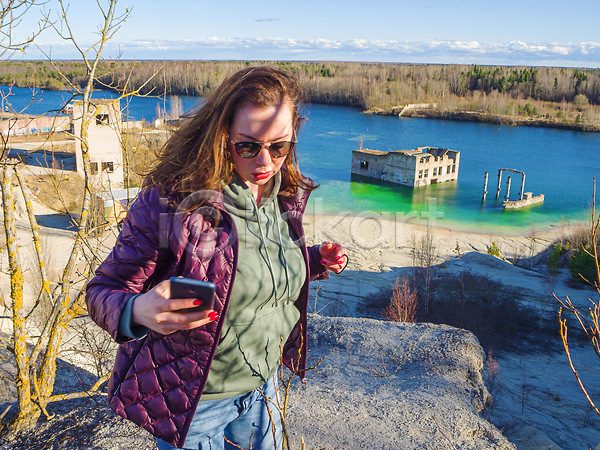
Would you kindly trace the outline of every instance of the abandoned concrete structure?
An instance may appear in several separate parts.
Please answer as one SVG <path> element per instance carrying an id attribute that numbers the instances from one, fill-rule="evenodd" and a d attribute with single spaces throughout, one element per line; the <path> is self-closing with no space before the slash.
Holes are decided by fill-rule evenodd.
<path id="1" fill-rule="evenodd" d="M 120 140 L 122 120 L 119 100 L 107 99 L 94 99 L 90 106 L 93 119 L 90 123 L 88 133 L 90 168 L 92 179 L 96 187 L 107 191 L 123 188 L 124 184 L 122 152 L 122 148 Z M 72 123 L 75 136 L 79 136 L 81 131 L 83 105 L 83 101 L 74 101 L 72 105 Z M 83 177 L 83 160 L 81 150 L 81 143 L 77 139 L 76 144 L 77 170 Z"/>
<path id="2" fill-rule="evenodd" d="M 496 193 L 496 201 L 500 196 L 503 172 L 512 172 L 521 175 L 521 185 L 519 195 L 519 200 L 514 201 L 509 199 L 511 186 L 511 177 L 507 176 L 507 182 L 506 193 L 503 203 L 503 208 L 508 209 L 517 209 L 542 203 L 544 202 L 544 194 L 541 194 L 534 196 L 532 192 L 525 192 L 525 173 L 514 169 L 501 168 L 498 172 L 498 179 Z M 488 172 L 485 172 L 484 180 L 483 201 L 485 201 L 487 195 L 488 177 Z"/>
<path id="3" fill-rule="evenodd" d="M 447 149 L 430 147 L 421 147 L 409 150 L 384 151 L 365 149 L 353 150 L 351 174 L 359 175 L 412 187 L 417 187 L 457 180 L 459 167 L 460 152 Z"/>

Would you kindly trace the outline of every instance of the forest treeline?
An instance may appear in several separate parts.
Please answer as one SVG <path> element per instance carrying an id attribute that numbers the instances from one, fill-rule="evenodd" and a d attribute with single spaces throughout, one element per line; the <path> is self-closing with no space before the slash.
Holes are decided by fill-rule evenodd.
<path id="1" fill-rule="evenodd" d="M 293 71 L 299 76 L 309 102 L 352 106 L 379 113 L 397 113 L 403 105 L 418 103 L 436 104 L 428 113 L 434 116 L 448 118 L 472 117 L 475 112 L 480 121 L 485 116 L 500 118 L 534 122 L 545 121 L 583 129 L 600 130 L 600 69 L 463 65 L 340 62 L 192 61 L 120 61 L 104 63 L 97 88 L 124 89 L 140 89 L 141 94 L 204 96 L 217 86 L 225 77 L 244 67 L 265 64 Z M 64 61 L 8 61 L 0 63 L 0 85 L 33 86 L 49 89 L 64 89 L 68 81 L 77 84 L 84 80 L 85 70 L 83 63 Z"/>

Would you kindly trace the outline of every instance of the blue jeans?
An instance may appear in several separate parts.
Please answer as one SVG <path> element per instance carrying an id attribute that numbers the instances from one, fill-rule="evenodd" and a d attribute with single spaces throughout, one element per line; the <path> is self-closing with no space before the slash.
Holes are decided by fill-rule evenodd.
<path id="1" fill-rule="evenodd" d="M 283 450 L 283 436 L 280 416 L 273 404 L 269 403 L 269 408 L 272 414 L 275 427 L 277 448 L 273 439 L 272 424 L 265 401 L 259 389 L 269 398 L 276 402 L 276 390 L 273 376 L 271 379 L 261 387 L 247 393 L 234 397 L 220 400 L 200 401 L 196 410 L 184 444 L 184 449 L 197 450 L 228 450 L 239 449 L 225 441 L 224 437 L 238 446 L 246 450 L 250 449 L 250 437 L 252 440 L 252 450 Z M 171 450 L 177 448 L 157 438 L 158 450 Z"/>

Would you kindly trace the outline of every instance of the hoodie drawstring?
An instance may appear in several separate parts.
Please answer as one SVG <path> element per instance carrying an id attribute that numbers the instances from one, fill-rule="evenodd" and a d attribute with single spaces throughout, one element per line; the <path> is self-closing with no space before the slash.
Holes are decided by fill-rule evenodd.
<path id="1" fill-rule="evenodd" d="M 279 247 L 281 255 L 281 259 L 284 267 L 286 283 L 286 291 L 288 302 L 291 300 L 290 285 L 290 278 L 289 269 L 285 252 L 285 244 L 284 244 L 280 226 L 284 224 L 282 224 L 283 219 L 280 211 L 278 201 L 275 201 L 275 212 L 276 223 L 275 225 L 278 231 Z"/>
<path id="2" fill-rule="evenodd" d="M 261 221 L 260 213 L 256 201 L 252 200 L 253 210 L 257 218 L 259 233 L 260 231 L 260 236 L 256 235 L 247 224 L 248 230 L 253 234 L 260 239 L 261 244 L 260 244 L 264 251 L 262 253 L 259 247 L 259 252 L 267 264 L 273 284 L 275 300 L 275 307 L 278 306 L 279 293 L 271 259 L 268 250 L 267 252 L 266 237 L 263 231 L 263 225 Z M 274 201 L 275 217 L 275 223 L 274 225 L 278 231 L 279 248 L 282 253 L 282 261 L 284 268 L 286 279 L 286 291 L 289 300 L 290 295 L 289 278 L 289 271 L 285 254 L 284 246 L 281 233 L 279 226 L 279 220 L 281 216 L 279 209 L 278 202 Z"/>

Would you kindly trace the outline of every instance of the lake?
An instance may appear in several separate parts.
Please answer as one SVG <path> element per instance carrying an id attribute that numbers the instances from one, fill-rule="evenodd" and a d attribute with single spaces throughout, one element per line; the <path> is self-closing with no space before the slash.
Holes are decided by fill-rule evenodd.
<path id="1" fill-rule="evenodd" d="M 533 224 L 538 230 L 585 218 L 593 195 L 593 178 L 600 174 L 600 134 L 553 129 L 526 127 L 515 127 L 478 123 L 368 115 L 351 108 L 317 105 L 313 105 L 305 111 L 309 120 L 299 137 L 300 165 L 306 175 L 321 183 L 321 188 L 314 193 L 321 196 L 326 213 L 370 211 L 407 214 L 413 211 L 424 212 L 429 198 L 436 199 L 437 209 L 445 215 L 438 225 L 450 228 L 490 232 L 517 233 L 527 232 Z M 461 151 L 458 181 L 422 187 L 416 189 L 352 180 L 350 174 L 352 150 L 359 148 L 362 139 L 363 147 L 387 151 L 429 146 Z M 546 195 L 544 203 L 519 210 L 503 210 L 501 202 L 505 194 L 507 174 L 512 177 L 511 200 L 517 200 L 521 181 L 517 174 L 504 172 L 500 200 L 495 200 L 498 170 L 502 167 L 526 172 L 525 191 Z M 484 172 L 489 172 L 487 201 L 482 202 Z"/>
<path id="2" fill-rule="evenodd" d="M 533 227 L 538 230 L 585 219 L 593 195 L 593 178 L 600 174 L 600 133 L 589 133 L 565 130 L 525 127 L 515 127 L 477 123 L 367 115 L 354 108 L 324 105 L 310 105 L 303 110 L 307 120 L 299 135 L 299 162 L 302 172 L 321 185 L 313 194 L 309 211 L 334 215 L 347 212 L 372 217 L 405 217 L 412 212 L 423 217 L 435 207 L 437 225 L 453 229 L 507 234 L 528 232 Z M 351 151 L 359 148 L 361 141 L 364 148 L 383 150 L 398 150 L 427 146 L 447 148 L 461 152 L 458 181 L 413 189 L 394 185 L 351 179 Z M 526 172 L 525 191 L 546 195 L 544 203 L 519 210 L 503 210 L 501 203 L 505 193 L 507 174 L 512 177 L 511 200 L 516 200 L 520 189 L 521 177 L 513 173 L 504 173 L 500 200 L 494 200 L 499 168 L 508 168 Z M 133 98 L 128 107 L 128 115 L 134 120 L 152 121 L 156 115 L 157 104 L 163 107 L 163 100 L 155 97 Z M 65 92 L 45 91 L 38 94 L 39 101 L 26 110 L 31 114 L 41 114 L 60 107 L 69 99 Z M 16 110 L 26 106 L 32 94 L 28 89 L 20 88 L 4 101 L 10 101 Z M 180 96 L 185 111 L 199 104 L 199 98 Z M 489 172 L 487 201 L 482 202 L 484 172 Z M 110 93 L 96 93 L 98 98 L 109 97 Z"/>

